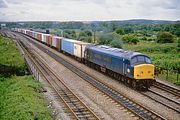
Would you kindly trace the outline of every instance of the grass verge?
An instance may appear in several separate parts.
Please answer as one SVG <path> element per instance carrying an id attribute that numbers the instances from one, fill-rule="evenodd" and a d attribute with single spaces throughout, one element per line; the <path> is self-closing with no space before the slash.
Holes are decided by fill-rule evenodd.
<path id="1" fill-rule="evenodd" d="M 47 103 L 41 93 L 39 93 L 41 87 L 40 83 L 39 83 L 33 79 L 31 75 L 26 74 L 27 72 L 26 70 L 27 66 L 26 66 L 24 61 L 16 47 L 14 43 L 9 39 L 0 36 L 0 120 L 49 120 L 53 119 L 48 108 L 47 107 Z"/>

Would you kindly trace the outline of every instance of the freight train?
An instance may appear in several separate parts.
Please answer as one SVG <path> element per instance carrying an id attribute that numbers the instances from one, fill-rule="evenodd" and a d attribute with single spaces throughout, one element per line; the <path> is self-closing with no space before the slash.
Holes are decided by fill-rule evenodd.
<path id="1" fill-rule="evenodd" d="M 87 43 L 81 41 L 65 38 L 43 33 L 37 32 L 31 30 L 25 29 L 18 29 L 16 28 L 13 30 L 27 35 L 31 37 L 36 39 L 38 41 L 47 45 L 47 46 L 55 48 L 56 50 L 61 52 L 66 53 L 72 56 L 83 63 L 93 68 L 111 76 L 118 80 L 135 89 L 141 90 L 150 88 L 155 81 L 154 76 L 154 68 L 155 68 L 150 59 L 147 55 L 140 53 L 122 49 L 114 48 L 108 46 L 102 45 L 98 45 Z"/>

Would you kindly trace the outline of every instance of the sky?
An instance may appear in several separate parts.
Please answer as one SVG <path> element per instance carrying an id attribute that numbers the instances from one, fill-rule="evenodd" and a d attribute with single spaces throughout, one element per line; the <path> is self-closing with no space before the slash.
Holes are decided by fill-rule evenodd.
<path id="1" fill-rule="evenodd" d="M 166 20 L 180 20 L 180 0 L 0 0 L 0 21 L 100 21 L 117 20 L 140 19 Z"/>

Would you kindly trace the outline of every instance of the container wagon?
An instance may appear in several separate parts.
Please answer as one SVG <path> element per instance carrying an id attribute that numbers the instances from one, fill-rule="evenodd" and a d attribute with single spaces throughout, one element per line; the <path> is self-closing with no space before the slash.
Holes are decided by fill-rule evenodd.
<path id="1" fill-rule="evenodd" d="M 54 36 L 52 36 L 52 47 L 58 50 L 59 51 L 61 51 L 61 43 L 62 37 Z"/>
<path id="2" fill-rule="evenodd" d="M 80 43 L 80 41 L 74 40 L 72 39 L 62 38 L 61 43 L 61 50 L 64 52 L 74 56 L 74 44 L 76 43 Z"/>

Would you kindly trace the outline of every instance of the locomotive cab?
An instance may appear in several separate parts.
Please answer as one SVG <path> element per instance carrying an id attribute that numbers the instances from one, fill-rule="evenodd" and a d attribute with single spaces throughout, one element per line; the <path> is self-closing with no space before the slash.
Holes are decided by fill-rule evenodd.
<path id="1" fill-rule="evenodd" d="M 140 55 L 142 56 L 137 56 L 133 58 L 132 57 L 131 63 L 134 67 L 134 78 L 137 79 L 154 79 L 154 65 L 152 65 L 152 63 L 150 59 L 146 56 L 144 56 Z"/>
<path id="2" fill-rule="evenodd" d="M 132 74 L 133 74 L 134 78 L 138 83 L 139 84 L 141 84 L 141 86 L 146 86 L 144 87 L 148 88 L 153 84 L 154 80 L 154 66 L 151 61 L 150 58 L 144 55 L 137 55 L 139 56 L 134 56 L 131 60 L 131 66 L 133 66 L 134 70 Z"/>

